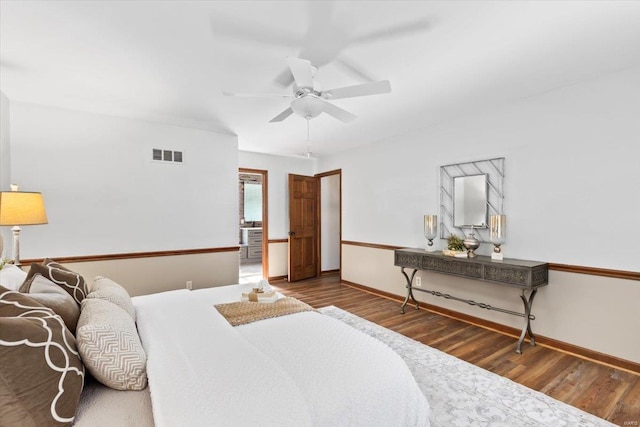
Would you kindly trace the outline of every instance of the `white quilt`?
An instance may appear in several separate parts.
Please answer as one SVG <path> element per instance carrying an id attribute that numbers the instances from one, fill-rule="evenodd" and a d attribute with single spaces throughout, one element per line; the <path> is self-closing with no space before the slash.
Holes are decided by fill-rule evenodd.
<path id="1" fill-rule="evenodd" d="M 428 426 L 429 405 L 403 360 L 386 345 L 334 319 L 315 312 L 305 312 L 232 327 L 212 305 L 220 303 L 238 301 L 242 292 L 250 290 L 246 284 L 194 291 L 180 290 L 134 298 L 140 336 L 148 357 L 147 368 L 155 426 L 296 426 L 364 426 Z"/>

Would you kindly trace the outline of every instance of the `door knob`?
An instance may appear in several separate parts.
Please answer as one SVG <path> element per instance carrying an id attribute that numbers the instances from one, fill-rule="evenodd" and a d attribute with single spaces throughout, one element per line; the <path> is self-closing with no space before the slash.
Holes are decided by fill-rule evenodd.
<path id="1" fill-rule="evenodd" d="M 295 236 L 295 232 L 293 231 L 291 231 L 287 234 L 290 236 Z"/>

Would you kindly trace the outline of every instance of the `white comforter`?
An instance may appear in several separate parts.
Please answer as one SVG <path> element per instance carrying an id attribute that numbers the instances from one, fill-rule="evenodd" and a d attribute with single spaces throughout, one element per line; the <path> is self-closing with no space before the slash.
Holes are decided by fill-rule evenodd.
<path id="1" fill-rule="evenodd" d="M 305 312 L 233 327 L 214 309 L 213 304 L 238 301 L 242 292 L 249 291 L 247 284 L 193 291 L 181 290 L 134 298 L 140 335 L 148 356 L 147 368 L 155 426 L 278 426 L 317 426 L 321 427 L 350 426 L 428 426 L 429 405 L 403 360 L 387 346 L 339 321 L 315 312 Z"/>

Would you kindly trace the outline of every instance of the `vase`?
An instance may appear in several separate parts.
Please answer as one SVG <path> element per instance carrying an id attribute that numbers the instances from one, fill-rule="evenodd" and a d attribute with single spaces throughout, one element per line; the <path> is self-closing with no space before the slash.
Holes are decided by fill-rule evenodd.
<path id="1" fill-rule="evenodd" d="M 478 239 L 476 239 L 474 233 L 469 233 L 463 242 L 464 247 L 467 249 L 467 253 L 469 258 L 473 258 L 477 256 L 474 251 L 476 249 L 480 246 L 480 243 Z"/>
<path id="2" fill-rule="evenodd" d="M 428 240 L 428 244 L 425 251 L 432 252 L 436 250 L 433 247 L 433 240 L 437 235 L 437 215 L 424 215 L 424 237 Z"/>

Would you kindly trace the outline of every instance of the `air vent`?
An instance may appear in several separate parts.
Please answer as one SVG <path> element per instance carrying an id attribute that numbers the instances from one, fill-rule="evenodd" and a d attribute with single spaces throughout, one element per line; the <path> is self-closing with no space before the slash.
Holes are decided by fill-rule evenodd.
<path id="1" fill-rule="evenodd" d="M 157 148 L 152 148 L 152 161 L 157 162 L 167 163 L 182 164 L 184 161 L 184 151 L 176 151 Z"/>

